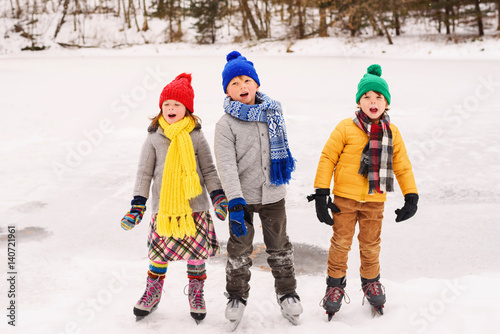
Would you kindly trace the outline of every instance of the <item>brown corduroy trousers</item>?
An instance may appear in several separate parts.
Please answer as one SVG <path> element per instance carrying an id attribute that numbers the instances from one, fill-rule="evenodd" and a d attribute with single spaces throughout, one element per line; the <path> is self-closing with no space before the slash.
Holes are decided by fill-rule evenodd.
<path id="1" fill-rule="evenodd" d="M 380 272 L 379 256 L 380 250 L 382 219 L 383 221 L 384 202 L 359 202 L 351 199 L 335 196 L 334 203 L 342 211 L 333 215 L 334 222 L 328 261 L 328 275 L 334 278 L 340 278 L 345 276 L 347 270 L 348 252 L 350 251 L 355 230 L 356 223 L 359 223 L 359 231 L 358 236 L 361 262 L 360 271 L 361 276 L 366 279 L 371 279 L 377 277 Z"/>

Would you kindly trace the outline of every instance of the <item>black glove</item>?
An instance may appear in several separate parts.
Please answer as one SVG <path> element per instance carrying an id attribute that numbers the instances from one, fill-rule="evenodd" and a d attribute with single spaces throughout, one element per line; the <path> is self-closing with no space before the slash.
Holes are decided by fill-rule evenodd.
<path id="1" fill-rule="evenodd" d="M 330 189 L 322 189 L 320 188 L 316 190 L 315 194 L 310 194 L 307 198 L 309 202 L 315 199 L 315 205 L 317 216 L 319 221 L 331 226 L 335 223 L 334 222 L 328 211 L 328 207 L 335 213 L 339 213 L 340 209 L 332 202 L 330 195 Z"/>
<path id="2" fill-rule="evenodd" d="M 417 205 L 419 197 L 418 194 L 413 193 L 409 193 L 405 195 L 405 202 L 404 206 L 400 209 L 396 209 L 395 212 L 397 216 L 396 218 L 396 222 L 400 222 L 408 219 L 415 215 L 415 214 L 417 210 Z"/>

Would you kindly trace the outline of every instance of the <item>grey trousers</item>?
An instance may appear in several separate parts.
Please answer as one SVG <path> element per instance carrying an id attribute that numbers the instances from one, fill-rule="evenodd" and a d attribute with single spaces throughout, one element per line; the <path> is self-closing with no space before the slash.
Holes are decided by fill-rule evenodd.
<path id="1" fill-rule="evenodd" d="M 253 222 L 253 214 L 258 213 L 262 223 L 263 237 L 268 256 L 267 261 L 272 270 L 272 274 L 275 280 L 275 290 L 277 294 L 285 294 L 295 292 L 297 284 L 296 282 L 293 261 L 293 247 L 289 240 L 286 231 L 286 221 L 285 200 L 283 199 L 278 202 L 264 205 L 259 204 L 253 205 L 246 205 Z M 251 275 L 250 268 L 252 265 L 252 261 L 250 257 L 253 251 L 253 240 L 255 232 L 253 225 L 246 223 L 247 231 L 247 235 L 240 237 L 234 237 L 231 232 L 227 246 L 228 258 L 226 266 L 226 289 L 230 296 L 248 299 L 250 287 L 249 283 Z"/>

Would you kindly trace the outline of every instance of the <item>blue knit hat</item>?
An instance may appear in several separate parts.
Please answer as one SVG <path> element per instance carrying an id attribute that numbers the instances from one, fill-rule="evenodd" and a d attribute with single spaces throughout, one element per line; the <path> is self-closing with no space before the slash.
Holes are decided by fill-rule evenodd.
<path id="1" fill-rule="evenodd" d="M 252 62 L 248 60 L 244 57 L 237 51 L 233 51 L 226 56 L 227 62 L 222 72 L 222 77 L 223 81 L 222 83 L 225 94 L 229 83 L 235 77 L 243 75 L 247 76 L 251 78 L 260 86 L 260 81 Z"/>
<path id="2" fill-rule="evenodd" d="M 381 79 L 382 71 L 381 66 L 377 64 L 373 64 L 367 68 L 367 72 L 360 81 L 358 85 L 358 90 L 356 96 L 356 103 L 359 103 L 360 98 L 366 93 L 370 91 L 375 91 L 381 93 L 386 99 L 389 106 L 391 102 L 391 96 L 389 91 L 389 87 L 386 81 L 382 77 Z"/>

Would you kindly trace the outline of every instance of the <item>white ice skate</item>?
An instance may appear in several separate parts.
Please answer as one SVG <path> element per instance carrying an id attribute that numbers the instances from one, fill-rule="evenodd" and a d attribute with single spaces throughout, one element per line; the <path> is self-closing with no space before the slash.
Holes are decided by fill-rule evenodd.
<path id="1" fill-rule="evenodd" d="M 282 315 L 294 325 L 300 324 L 299 316 L 303 313 L 303 309 L 300 301 L 300 297 L 295 293 L 291 293 L 283 295 L 277 295 L 277 301 L 280 306 Z"/>
<path id="2" fill-rule="evenodd" d="M 246 306 L 247 301 L 243 298 L 233 297 L 226 294 L 228 301 L 225 312 L 225 317 L 230 321 L 229 330 L 231 331 L 235 331 L 239 324 L 243 316 Z"/>

